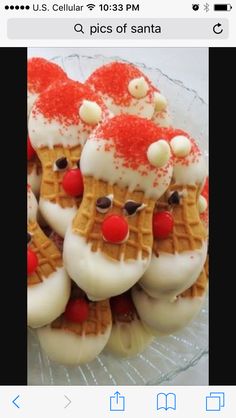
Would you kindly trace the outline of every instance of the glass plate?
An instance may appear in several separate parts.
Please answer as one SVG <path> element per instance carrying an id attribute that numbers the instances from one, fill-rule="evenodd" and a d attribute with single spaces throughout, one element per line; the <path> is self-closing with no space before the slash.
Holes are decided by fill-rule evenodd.
<path id="1" fill-rule="evenodd" d="M 200 313 L 190 325 L 182 330 L 169 336 L 155 339 L 153 343 L 141 354 L 132 359 L 124 360 L 119 360 L 109 355 L 102 354 L 89 364 L 77 367 L 67 367 L 51 362 L 40 348 L 34 331 L 29 328 L 28 335 L 28 385 L 159 385 L 167 382 L 183 371 L 196 364 L 202 356 L 208 353 L 208 297 L 206 299 Z M 207 105 L 197 92 L 185 86 L 179 81 L 173 80 L 157 68 L 148 68 L 144 64 L 134 63 L 158 86 L 169 102 L 170 106 L 170 111 L 174 126 L 185 130 L 198 140 L 207 160 L 208 152 L 208 110 Z M 84 81 L 93 70 L 103 64 L 116 60 L 125 61 L 116 56 L 108 58 L 100 55 L 92 56 L 71 55 L 66 57 L 55 57 L 53 60 L 63 67 L 69 77 L 75 80 Z M 194 385 L 193 381 L 188 381 L 188 385 Z"/>

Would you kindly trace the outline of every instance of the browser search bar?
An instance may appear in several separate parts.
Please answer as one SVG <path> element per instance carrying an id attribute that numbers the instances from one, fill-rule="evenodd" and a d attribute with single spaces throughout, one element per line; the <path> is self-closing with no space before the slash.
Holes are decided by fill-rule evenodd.
<path id="1" fill-rule="evenodd" d="M 226 39 L 229 35 L 229 23 L 228 19 L 210 19 L 206 18 L 202 19 L 172 19 L 143 19 L 139 18 L 135 19 L 122 19 L 118 18 L 110 19 L 84 19 L 31 19 L 33 18 L 24 19 L 19 18 L 17 19 L 9 19 L 7 23 L 7 34 L 9 39 L 88 39 L 132 39 L 137 40 L 154 39 Z"/>

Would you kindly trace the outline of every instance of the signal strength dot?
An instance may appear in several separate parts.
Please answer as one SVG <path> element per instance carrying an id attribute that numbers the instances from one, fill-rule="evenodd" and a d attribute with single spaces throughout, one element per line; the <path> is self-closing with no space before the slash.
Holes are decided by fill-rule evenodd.
<path id="1" fill-rule="evenodd" d="M 87 4 L 86 7 L 91 11 L 97 6 L 94 4 Z"/>
<path id="2" fill-rule="evenodd" d="M 25 5 L 18 6 L 20 5 L 13 6 L 15 5 L 12 5 L 8 6 L 10 5 L 5 5 L 5 10 L 10 10 L 8 9 L 12 10 L 16 9 L 14 10 L 25 10 L 23 9 L 29 10 L 30 8 L 30 6 L 29 5 L 23 6 Z"/>

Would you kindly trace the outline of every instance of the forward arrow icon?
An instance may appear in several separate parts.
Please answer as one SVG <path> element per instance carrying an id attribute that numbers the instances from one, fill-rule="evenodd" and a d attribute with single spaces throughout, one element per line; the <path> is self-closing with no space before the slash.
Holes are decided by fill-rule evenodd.
<path id="1" fill-rule="evenodd" d="M 64 408 L 64 409 L 68 407 L 70 405 L 71 401 L 66 395 L 63 396 L 66 398 L 67 402 Z"/>

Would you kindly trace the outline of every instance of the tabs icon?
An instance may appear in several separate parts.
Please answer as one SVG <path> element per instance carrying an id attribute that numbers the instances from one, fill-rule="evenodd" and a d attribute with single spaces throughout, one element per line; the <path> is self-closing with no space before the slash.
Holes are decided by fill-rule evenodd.
<path id="1" fill-rule="evenodd" d="M 210 392 L 210 396 L 206 396 L 206 411 L 220 411 L 225 405 L 225 396 L 224 392 Z"/>

